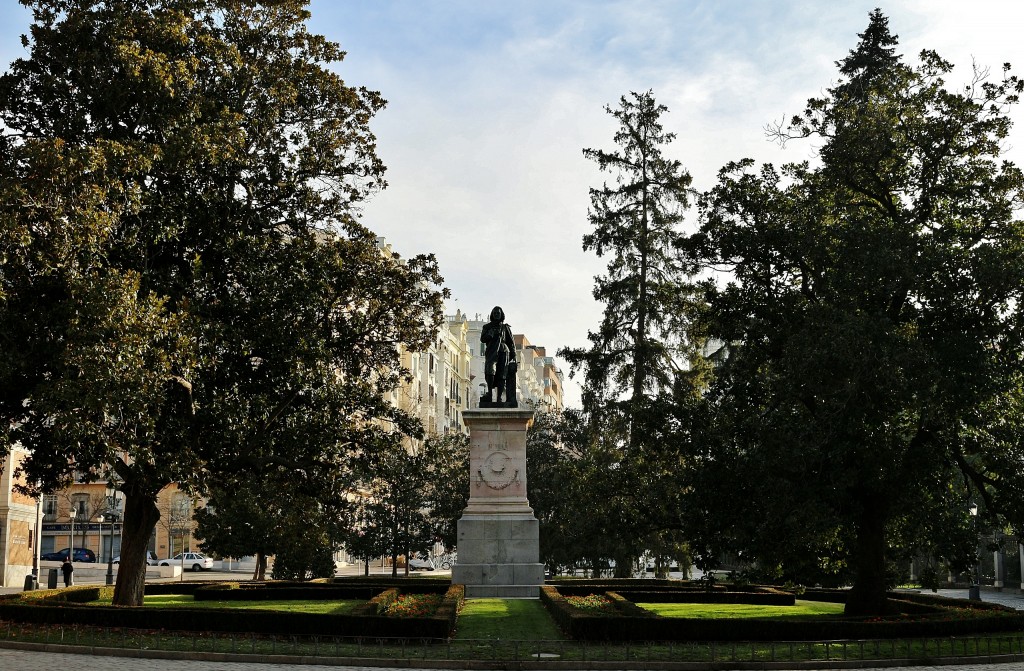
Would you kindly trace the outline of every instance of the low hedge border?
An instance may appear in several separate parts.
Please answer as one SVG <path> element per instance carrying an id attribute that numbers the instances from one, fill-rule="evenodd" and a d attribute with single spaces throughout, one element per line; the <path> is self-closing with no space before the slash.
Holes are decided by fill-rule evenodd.
<path id="1" fill-rule="evenodd" d="M 646 591 L 656 591 L 669 590 L 675 592 L 697 593 L 720 592 L 733 591 L 748 591 L 765 589 L 760 587 L 755 588 L 751 587 L 742 588 L 725 585 L 718 583 L 711 586 L 705 584 L 690 582 L 683 582 L 676 580 L 650 579 L 611 579 L 557 578 L 546 581 L 547 585 L 554 586 L 565 595 L 578 596 L 597 593 L 610 590 L 622 590 L 630 588 Z"/>
<path id="2" fill-rule="evenodd" d="M 0 597 L 0 619 L 27 623 L 156 629 L 172 631 L 206 631 L 210 632 L 328 636 L 448 639 L 454 629 L 456 618 L 464 600 L 464 589 L 460 586 L 450 586 L 435 615 L 422 618 L 399 618 L 378 615 L 376 603 L 372 612 L 366 615 L 350 614 L 336 615 L 271 611 L 207 608 L 196 609 L 180 608 L 168 609 L 94 605 L 86 604 L 100 596 L 108 587 L 86 587 L 40 592 L 26 592 Z M 232 594 L 242 590 L 221 590 L 219 594 Z"/>
<path id="3" fill-rule="evenodd" d="M 638 641 L 705 641 L 832 640 L 945 637 L 1024 630 L 1024 614 L 992 603 L 976 610 L 974 617 L 964 618 L 956 611 L 971 608 L 964 601 L 941 599 L 942 603 L 921 603 L 930 599 L 926 597 L 915 600 L 892 599 L 894 608 L 912 612 L 917 619 L 909 620 L 895 616 L 883 618 L 849 618 L 791 619 L 777 618 L 712 620 L 661 617 L 649 611 L 644 615 L 621 611 L 621 615 L 596 615 L 573 608 L 566 600 L 559 587 L 548 585 L 541 589 L 541 600 L 564 633 L 576 640 Z M 609 592 L 609 598 L 614 593 L 619 599 L 627 598 L 628 591 Z M 618 608 L 621 601 L 613 599 Z"/>
<path id="4" fill-rule="evenodd" d="M 648 591 L 618 590 L 620 594 L 634 603 L 704 603 L 790 606 L 794 605 L 796 599 L 794 595 L 775 591 L 751 592 L 729 592 Z"/>
<path id="5" fill-rule="evenodd" d="M 636 605 L 633 600 L 613 591 L 609 591 L 604 594 L 612 602 L 619 613 L 626 616 L 643 617 L 658 617 L 653 612 Z"/>
<path id="6" fill-rule="evenodd" d="M 275 600 L 370 600 L 382 592 L 387 587 L 366 585 L 359 586 L 313 585 L 306 583 L 293 583 L 264 588 L 243 583 L 216 583 L 195 590 L 192 595 L 196 601 L 252 601 Z M 409 593 L 444 593 L 444 588 L 440 586 L 421 586 L 416 590 L 410 590 Z"/>
<path id="7" fill-rule="evenodd" d="M 102 599 L 112 598 L 114 589 L 112 586 L 76 586 L 70 588 L 47 590 L 39 590 L 10 595 L 16 599 L 20 598 L 27 601 L 32 601 L 36 600 L 49 603 L 86 603 Z"/>
<path id="8" fill-rule="evenodd" d="M 400 594 L 398 588 L 389 588 L 368 601 L 367 606 L 370 611 L 366 614 L 375 615 L 383 615 L 387 608 L 393 604 Z"/>

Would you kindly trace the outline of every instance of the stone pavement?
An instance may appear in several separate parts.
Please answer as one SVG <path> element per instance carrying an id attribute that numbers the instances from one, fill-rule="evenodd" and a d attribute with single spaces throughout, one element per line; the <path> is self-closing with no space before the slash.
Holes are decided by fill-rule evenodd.
<path id="1" fill-rule="evenodd" d="M 1013 608 L 1019 610 L 1024 610 L 1024 595 L 1019 594 L 1019 590 L 1013 589 L 1008 589 L 1004 591 L 996 591 L 990 588 L 982 588 L 980 595 L 983 602 L 988 602 L 995 603 Z M 936 594 L 940 596 L 952 598 L 964 599 L 968 598 L 968 589 L 939 589 Z M 929 594 L 934 593 L 929 590 L 916 590 L 923 594 Z"/>
<path id="2" fill-rule="evenodd" d="M 339 669 L 351 671 L 381 671 L 380 667 L 364 667 L 317 665 L 304 665 L 265 663 L 204 661 L 173 659 L 153 659 L 126 657 L 86 656 L 75 654 L 14 650 L 0 648 L 0 671 L 55 671 L 63 669 L 78 669 L 86 665 L 91 669 L 101 669 L 105 671 L 277 671 L 339 671 Z M 405 667 L 402 671 L 418 671 Z"/>
<path id="3" fill-rule="evenodd" d="M 81 655 L 4 649 L 0 647 L 0 671 L 50 671 L 80 668 L 86 664 L 91 668 L 111 671 L 297 671 L 390 671 L 389 667 L 368 667 L 335 665 L 303 664 L 299 666 L 291 664 L 191 660 L 93 656 L 86 658 Z M 916 671 L 1024 671 L 1024 661 L 996 665 L 975 663 L 971 664 L 936 666 L 921 666 L 911 667 Z M 403 666 L 395 667 L 395 671 L 432 671 Z M 881 671 L 884 667 L 864 668 L 856 671 Z M 452 668 L 472 669 L 472 666 L 458 666 Z M 802 666 L 800 671 L 817 671 Z M 591 668 L 588 664 L 581 664 L 580 669 Z M 614 668 L 602 664 L 600 668 L 609 669 Z M 830 669 L 844 668 L 837 664 Z"/>

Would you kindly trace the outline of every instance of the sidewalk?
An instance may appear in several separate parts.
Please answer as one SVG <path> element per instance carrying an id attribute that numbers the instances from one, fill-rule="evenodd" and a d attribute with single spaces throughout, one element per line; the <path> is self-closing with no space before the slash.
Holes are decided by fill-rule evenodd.
<path id="1" fill-rule="evenodd" d="M 1024 610 L 1024 597 L 1018 589 L 1009 588 L 1002 591 L 998 591 L 993 588 L 982 587 L 980 594 L 982 601 L 1006 606 L 1018 610 Z M 939 589 L 936 593 L 929 590 L 913 590 L 923 594 L 936 594 L 940 596 L 968 600 L 968 589 Z"/>

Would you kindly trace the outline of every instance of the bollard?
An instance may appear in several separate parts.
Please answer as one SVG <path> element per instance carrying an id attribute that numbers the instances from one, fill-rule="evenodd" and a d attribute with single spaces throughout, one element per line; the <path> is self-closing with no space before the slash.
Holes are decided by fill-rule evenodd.
<path id="1" fill-rule="evenodd" d="M 32 591 L 38 589 L 36 578 L 33 574 L 28 574 L 25 579 L 24 586 L 24 591 Z"/>
<path id="2" fill-rule="evenodd" d="M 47 581 L 48 589 L 57 589 L 58 581 L 58 569 L 54 568 L 50 568 L 48 572 L 48 579 Z"/>

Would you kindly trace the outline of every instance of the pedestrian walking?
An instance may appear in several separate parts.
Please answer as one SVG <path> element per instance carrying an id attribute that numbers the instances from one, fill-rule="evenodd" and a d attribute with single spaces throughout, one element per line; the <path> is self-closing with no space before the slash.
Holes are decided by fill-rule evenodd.
<path id="1" fill-rule="evenodd" d="M 69 556 L 64 561 L 61 568 L 63 575 L 65 587 L 70 587 L 73 582 L 73 576 L 74 568 Z"/>

